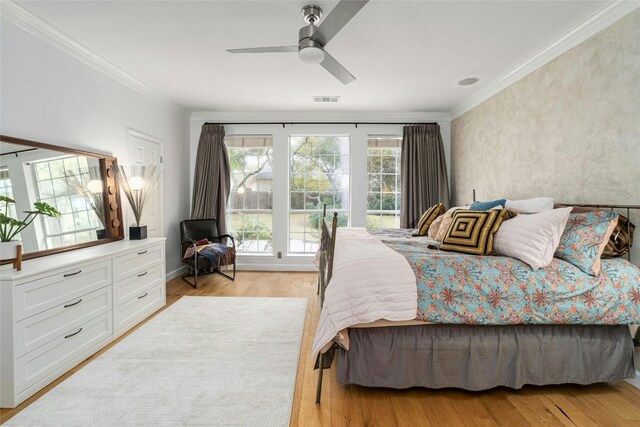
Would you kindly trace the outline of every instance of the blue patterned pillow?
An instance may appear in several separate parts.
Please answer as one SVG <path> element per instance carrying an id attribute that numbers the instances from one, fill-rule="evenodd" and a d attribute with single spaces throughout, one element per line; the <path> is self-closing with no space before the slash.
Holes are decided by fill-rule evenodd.
<path id="1" fill-rule="evenodd" d="M 504 208 L 506 203 L 506 199 L 496 199 L 498 200 L 483 202 L 477 201 L 473 202 L 469 209 L 469 210 L 480 211 L 486 211 L 498 206 L 500 206 Z"/>
<path id="2" fill-rule="evenodd" d="M 595 211 L 597 212 L 577 213 L 571 214 L 554 255 L 557 258 L 562 259 L 574 265 L 582 271 L 596 277 L 600 272 L 600 257 L 617 222 L 618 213 L 611 211 Z"/>

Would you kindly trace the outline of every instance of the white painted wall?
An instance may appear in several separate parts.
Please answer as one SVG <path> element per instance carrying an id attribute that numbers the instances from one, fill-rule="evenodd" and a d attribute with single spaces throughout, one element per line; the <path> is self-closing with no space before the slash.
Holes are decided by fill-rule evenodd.
<path id="1" fill-rule="evenodd" d="M 178 222 L 189 215 L 189 119 L 151 100 L 9 22 L 3 19 L 1 23 L 0 44 L 1 134 L 112 155 L 126 160 L 126 129 L 133 128 L 164 141 L 165 161 L 164 231 L 167 238 L 167 270 L 169 274 L 180 267 Z"/>
<path id="2" fill-rule="evenodd" d="M 238 268 L 249 270 L 275 270 L 280 271 L 315 270 L 310 255 L 287 255 L 288 229 L 288 178 L 289 135 L 305 134 L 333 134 L 350 136 L 351 179 L 351 227 L 366 227 L 367 163 L 367 135 L 402 135 L 403 125 L 360 125 L 356 128 L 352 125 L 287 125 L 284 129 L 280 123 L 275 125 L 225 125 L 225 135 L 273 135 L 274 164 L 273 169 L 273 245 L 274 255 L 239 255 Z M 311 114 L 289 113 L 232 113 L 200 112 L 192 114 L 190 142 L 191 157 L 190 168 L 190 183 L 192 183 L 198 142 L 202 125 L 206 122 L 323 122 L 389 122 L 408 123 L 437 121 L 440 125 L 445 151 L 448 171 L 450 163 L 451 130 L 449 113 L 370 114 L 331 114 L 315 113 Z M 277 259 L 276 254 L 280 251 L 284 254 L 282 259 Z"/>

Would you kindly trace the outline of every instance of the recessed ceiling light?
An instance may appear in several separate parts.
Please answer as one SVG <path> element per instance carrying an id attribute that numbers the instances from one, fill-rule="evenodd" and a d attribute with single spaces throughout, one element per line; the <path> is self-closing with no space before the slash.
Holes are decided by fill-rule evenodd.
<path id="1" fill-rule="evenodd" d="M 459 81 L 458 80 L 458 85 L 465 86 L 472 85 L 478 82 L 479 80 L 479 78 L 473 77 L 468 77 L 470 78 L 465 78 Z"/>

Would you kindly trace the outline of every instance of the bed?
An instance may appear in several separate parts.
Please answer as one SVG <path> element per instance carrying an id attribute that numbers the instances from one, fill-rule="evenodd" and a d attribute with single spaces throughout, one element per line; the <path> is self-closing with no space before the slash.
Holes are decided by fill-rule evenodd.
<path id="1" fill-rule="evenodd" d="M 633 341 L 627 325 L 640 323 L 640 268 L 621 258 L 602 259 L 602 274 L 592 278 L 565 261 L 554 259 L 550 267 L 534 271 L 517 259 L 497 256 L 477 256 L 435 250 L 435 243 L 425 238 L 411 238 L 411 230 L 384 230 L 369 232 L 363 229 L 336 229 L 335 220 L 332 227 L 323 224 L 321 259 L 323 281 L 332 285 L 321 289 L 322 309 L 312 353 L 318 356 L 316 366 L 320 369 L 317 398 L 319 402 L 323 368 L 330 366 L 335 354 L 337 379 L 339 383 L 378 387 L 405 388 L 418 386 L 432 388 L 454 387 L 470 390 L 486 390 L 500 385 L 519 389 L 526 384 L 542 385 L 567 383 L 588 384 L 634 377 Z"/>

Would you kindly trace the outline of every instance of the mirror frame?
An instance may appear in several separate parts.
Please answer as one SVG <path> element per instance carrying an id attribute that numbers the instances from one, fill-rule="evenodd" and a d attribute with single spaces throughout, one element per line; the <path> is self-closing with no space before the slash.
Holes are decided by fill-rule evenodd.
<path id="1" fill-rule="evenodd" d="M 107 234 L 106 238 L 93 241 L 23 254 L 23 260 L 27 260 L 50 255 L 108 243 L 124 239 L 124 234 L 120 196 L 119 188 L 113 171 L 110 167 L 118 165 L 116 157 L 75 149 L 34 141 L 4 135 L 0 135 L 0 141 L 9 143 L 18 144 L 70 154 L 80 155 L 98 159 L 104 188 L 103 194 L 105 210 L 105 218 Z M 3 260 L 2 264 L 12 261 Z"/>

